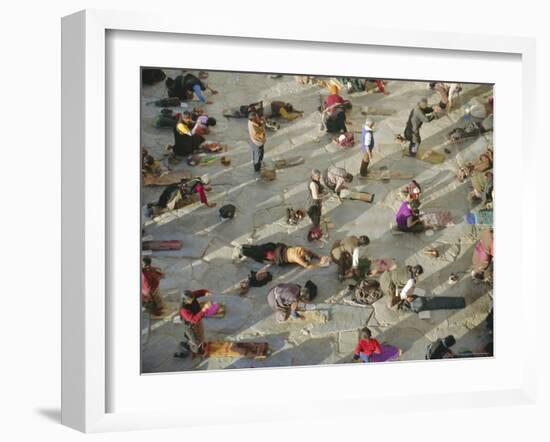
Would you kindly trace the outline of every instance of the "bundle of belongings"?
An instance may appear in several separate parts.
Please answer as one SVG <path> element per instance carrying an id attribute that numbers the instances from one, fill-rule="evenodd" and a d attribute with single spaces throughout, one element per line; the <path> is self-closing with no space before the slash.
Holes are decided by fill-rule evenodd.
<path id="1" fill-rule="evenodd" d="M 287 224 L 294 225 L 298 224 L 299 221 L 305 217 L 305 213 L 303 209 L 298 209 L 294 210 L 293 208 L 287 208 Z"/>
<path id="2" fill-rule="evenodd" d="M 353 147 L 355 144 L 354 138 L 354 134 L 351 132 L 346 132 L 339 135 L 339 137 L 334 140 L 336 144 L 338 144 L 340 147 L 347 148 Z"/>
<path id="3" fill-rule="evenodd" d="M 160 110 L 160 114 L 153 119 L 153 126 L 157 128 L 174 128 L 181 117 L 181 113 L 176 113 L 171 109 L 164 108 Z"/>
<path id="4" fill-rule="evenodd" d="M 364 279 L 354 286 L 350 286 L 352 289 L 352 300 L 356 303 L 362 305 L 371 305 L 375 302 L 382 298 L 383 293 L 380 287 L 380 284 L 377 280 L 368 278 L 369 279 Z"/>
<path id="5" fill-rule="evenodd" d="M 225 204 L 227 205 L 222 206 L 219 210 L 220 217 L 223 219 L 231 219 L 235 216 L 236 208 L 234 205 L 230 204 Z"/>
<path id="6" fill-rule="evenodd" d="M 267 284 L 272 281 L 272 274 L 267 271 L 263 271 L 257 272 L 251 270 L 248 279 L 248 287 L 261 287 Z"/>

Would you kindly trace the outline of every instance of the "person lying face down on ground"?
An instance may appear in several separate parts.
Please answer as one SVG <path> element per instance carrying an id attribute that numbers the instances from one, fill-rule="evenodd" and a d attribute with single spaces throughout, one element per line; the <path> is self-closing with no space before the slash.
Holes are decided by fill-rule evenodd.
<path id="1" fill-rule="evenodd" d="M 359 340 L 354 352 L 353 361 L 369 362 L 370 357 L 374 354 L 382 354 L 382 349 L 380 343 L 374 338 L 372 338 L 372 334 L 370 329 L 368 327 L 364 327 L 360 332 Z"/>
<path id="2" fill-rule="evenodd" d="M 305 111 L 298 110 L 290 103 L 282 101 L 260 101 L 258 102 L 240 106 L 240 110 L 242 114 L 248 114 L 251 112 L 256 112 L 262 117 L 267 119 L 280 117 L 288 121 L 292 121 L 302 116 Z"/>
<path id="3" fill-rule="evenodd" d="M 457 179 L 461 182 L 463 182 L 469 177 L 476 173 L 480 173 L 485 172 L 493 168 L 493 154 L 492 149 L 488 149 L 487 151 L 483 153 L 475 160 L 467 163 L 463 166 L 458 169 L 457 174 Z"/>
<path id="4" fill-rule="evenodd" d="M 471 275 L 474 280 L 492 280 L 492 262 L 494 254 L 493 229 L 491 228 L 483 231 L 480 235 L 479 241 L 477 242 L 473 252 L 472 261 L 473 269 Z"/>
<path id="5" fill-rule="evenodd" d="M 190 352 L 195 355 L 204 353 L 204 329 L 202 320 L 212 306 L 212 303 L 208 302 L 201 306 L 197 298 L 210 295 L 209 291 L 205 289 L 195 290 L 196 291 L 186 290 L 182 293 L 179 315 L 184 329 L 184 339 L 180 344 L 183 350 L 182 352 L 174 354 L 175 357 L 187 357 Z"/>
<path id="6" fill-rule="evenodd" d="M 404 300 L 411 302 L 414 300 L 414 289 L 415 289 L 418 277 L 423 273 L 423 267 L 420 265 L 412 266 L 406 265 L 393 270 L 385 271 L 380 277 L 380 287 L 383 293 L 391 299 L 390 304 L 390 308 L 395 308 Z"/>
<path id="7" fill-rule="evenodd" d="M 353 175 L 349 173 L 343 168 L 332 165 L 323 171 L 323 180 L 326 187 L 335 193 L 339 196 L 342 189 L 347 188 L 347 184 L 351 183 L 353 180 Z"/>
<path id="8" fill-rule="evenodd" d="M 147 256 L 143 258 L 141 291 L 142 297 L 142 304 L 150 314 L 157 316 L 162 315 L 164 310 L 164 303 L 159 291 L 160 279 L 164 278 L 165 274 L 157 267 L 152 266 L 151 258 Z"/>
<path id="9" fill-rule="evenodd" d="M 165 84 L 169 97 L 177 97 L 181 100 L 192 100 L 195 94 L 197 98 L 201 103 L 212 104 L 203 96 L 202 92 L 208 90 L 213 94 L 219 93 L 209 86 L 206 80 L 200 79 L 196 76 L 190 73 L 186 74 L 177 76 L 175 79 L 169 78 L 166 79 Z"/>
<path id="10" fill-rule="evenodd" d="M 363 248 L 367 246 L 370 242 L 369 236 L 364 235 L 362 236 L 349 236 L 341 240 L 335 241 L 331 249 L 331 258 L 338 266 L 338 278 L 341 281 L 349 277 L 360 277 L 358 268 L 360 259 L 364 252 Z"/>
<path id="11" fill-rule="evenodd" d="M 352 108 L 351 102 L 342 98 L 339 94 L 339 88 L 335 85 L 330 86 L 330 95 L 328 95 L 319 109 L 322 114 L 322 120 L 327 132 L 332 133 L 340 133 L 347 132 L 346 121 L 346 111 Z"/>
<path id="12" fill-rule="evenodd" d="M 425 231 L 425 226 L 421 218 L 420 219 L 419 208 L 420 204 L 418 200 L 407 200 L 402 202 L 401 206 L 396 214 L 396 223 L 399 230 L 404 232 L 419 233 Z"/>
<path id="13" fill-rule="evenodd" d="M 294 283 L 281 283 L 272 288 L 268 293 L 267 300 L 268 304 L 275 312 L 275 317 L 278 322 L 284 322 L 290 317 L 298 319 L 304 319 L 297 311 L 300 303 L 307 303 L 310 299 L 310 292 L 308 288 Z"/>
<path id="14" fill-rule="evenodd" d="M 423 124 L 431 121 L 438 117 L 436 115 L 440 110 L 439 106 L 429 107 L 426 99 L 424 97 L 411 111 L 407 121 L 402 139 L 403 139 L 409 142 L 409 155 L 415 157 L 419 149 L 421 141 L 420 130 Z"/>
<path id="15" fill-rule="evenodd" d="M 148 206 L 153 215 L 158 215 L 167 211 L 176 210 L 193 203 L 196 202 L 195 194 L 198 194 L 201 202 L 210 208 L 215 207 L 217 203 L 209 203 L 206 194 L 206 187 L 209 183 L 204 181 L 202 177 L 196 177 L 191 179 L 183 179 L 178 183 L 172 184 L 167 186 L 162 193 L 156 203 L 150 203 Z"/>
<path id="16" fill-rule="evenodd" d="M 307 269 L 312 269 L 318 267 L 320 263 L 313 263 L 313 260 L 320 260 L 321 256 L 310 250 L 299 246 L 288 246 L 282 243 L 267 243 L 258 245 L 242 245 L 238 250 L 238 254 L 239 258 L 245 257 L 250 258 L 260 263 L 267 263 L 282 266 L 292 264 L 296 264 Z"/>

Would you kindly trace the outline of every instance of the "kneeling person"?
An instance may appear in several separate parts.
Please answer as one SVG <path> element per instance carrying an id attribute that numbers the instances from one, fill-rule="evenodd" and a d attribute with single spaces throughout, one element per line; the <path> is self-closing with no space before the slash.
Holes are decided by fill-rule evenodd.
<path id="1" fill-rule="evenodd" d="M 271 289 L 268 294 L 267 300 L 268 304 L 276 313 L 276 318 L 277 322 L 285 322 L 289 317 L 298 318 L 302 318 L 297 311 L 300 302 L 306 302 L 310 300 L 310 292 L 308 288 L 292 283 L 281 283 Z"/>

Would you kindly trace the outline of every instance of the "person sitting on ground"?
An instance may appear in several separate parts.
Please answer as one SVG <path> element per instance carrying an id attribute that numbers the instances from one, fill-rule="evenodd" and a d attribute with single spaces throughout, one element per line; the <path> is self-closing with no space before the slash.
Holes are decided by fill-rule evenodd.
<path id="1" fill-rule="evenodd" d="M 174 134 L 174 145 L 167 146 L 167 150 L 176 156 L 183 157 L 190 155 L 199 150 L 200 146 L 205 140 L 203 136 L 197 133 L 193 134 L 194 123 L 190 112 L 187 111 L 182 113 L 181 118 L 174 128 L 173 132 Z"/>
<path id="2" fill-rule="evenodd" d="M 430 360 L 436 359 L 453 358 L 455 357 L 454 353 L 450 348 L 457 342 L 452 334 L 442 339 L 440 338 L 428 345 L 426 354 L 425 359 Z"/>
<path id="3" fill-rule="evenodd" d="M 202 307 L 198 300 L 201 297 L 212 294 L 206 289 L 195 290 L 196 291 L 185 290 L 182 295 L 179 313 L 184 329 L 184 339 L 180 344 L 184 351 L 173 355 L 176 357 L 187 357 L 189 350 L 194 356 L 203 354 L 204 350 L 204 327 L 202 321 L 211 306 L 211 302 L 206 302 Z"/>
<path id="4" fill-rule="evenodd" d="M 351 103 L 348 101 L 343 99 L 339 94 L 339 89 L 335 84 L 330 87 L 330 93 L 324 101 L 323 105 L 320 109 L 322 113 L 322 118 L 327 132 L 332 133 L 340 133 L 347 132 L 346 121 L 346 110 L 351 110 Z"/>
<path id="5" fill-rule="evenodd" d="M 372 334 L 370 329 L 367 327 L 361 328 L 359 340 L 354 352 L 353 361 L 369 362 L 370 357 L 374 354 L 382 354 L 382 349 L 380 343 L 374 338 L 372 338 Z"/>
<path id="6" fill-rule="evenodd" d="M 418 200 L 407 200 L 402 202 L 401 206 L 396 214 L 396 223 L 399 230 L 404 232 L 419 233 L 425 231 L 425 226 L 419 215 L 419 206 L 420 204 Z"/>
<path id="7" fill-rule="evenodd" d="M 407 265 L 393 270 L 385 271 L 380 277 L 380 287 L 383 293 L 391 298 L 390 308 L 398 307 L 402 300 L 406 300 L 411 303 L 414 299 L 414 289 L 415 289 L 418 277 L 423 273 L 423 268 L 421 265 L 411 266 Z"/>
<path id="8" fill-rule="evenodd" d="M 436 118 L 436 113 L 441 109 L 437 106 L 431 107 L 428 104 L 427 99 L 423 98 L 411 111 L 408 118 L 404 132 L 403 139 L 409 142 L 409 156 L 415 157 L 419 149 L 421 141 L 420 130 L 423 124 L 431 121 Z"/>
<path id="9" fill-rule="evenodd" d="M 180 182 L 167 186 L 160 196 L 156 203 L 149 204 L 150 209 L 154 215 L 158 215 L 167 211 L 176 210 L 193 203 L 196 201 L 194 194 L 198 194 L 201 202 L 209 208 L 215 207 L 217 203 L 209 203 L 206 194 L 207 181 L 200 177 L 189 179 L 184 178 Z"/>
<path id="10" fill-rule="evenodd" d="M 359 277 L 359 261 L 363 253 L 362 248 L 367 246 L 370 242 L 369 237 L 365 235 L 359 237 L 355 236 L 349 236 L 340 241 L 340 239 L 334 243 L 331 250 L 331 258 L 338 266 L 338 278 L 341 281 L 350 276 Z"/>
<path id="11" fill-rule="evenodd" d="M 367 176 L 368 170 L 369 165 L 372 160 L 373 156 L 373 152 L 375 145 L 375 141 L 373 133 L 374 123 L 372 119 L 367 118 L 364 126 L 362 130 L 362 160 L 360 168 L 360 175 L 363 177 Z"/>
<path id="12" fill-rule="evenodd" d="M 317 227 L 320 225 L 322 209 L 322 199 L 324 191 L 324 187 L 321 183 L 321 173 L 318 169 L 313 169 L 310 174 L 311 178 L 308 188 L 310 200 L 310 205 L 307 212 L 313 224 L 313 226 Z"/>
<path id="13" fill-rule="evenodd" d="M 492 262 L 494 254 L 493 229 L 490 228 L 481 232 L 479 240 L 475 246 L 472 258 L 473 269 L 471 275 L 474 280 L 492 280 Z"/>
<path id="14" fill-rule="evenodd" d="M 267 300 L 268 304 L 275 312 L 275 318 L 277 322 L 284 322 L 290 317 L 297 319 L 304 319 L 297 311 L 300 303 L 307 303 L 310 299 L 310 292 L 308 288 L 294 283 L 280 283 L 271 289 L 268 293 Z"/>
<path id="15" fill-rule="evenodd" d="M 141 280 L 142 281 L 141 286 L 142 304 L 151 315 L 160 316 L 164 313 L 164 303 L 159 291 L 160 279 L 164 278 L 165 274 L 157 267 L 152 266 L 152 262 L 150 257 L 147 256 L 143 258 L 143 262 Z"/>
<path id="16" fill-rule="evenodd" d="M 353 182 L 353 175 L 349 173 L 343 168 L 332 165 L 323 171 L 323 179 L 325 186 L 335 193 L 339 196 L 342 189 L 347 188 L 346 184 Z"/>
<path id="17" fill-rule="evenodd" d="M 146 148 L 142 148 L 142 176 L 158 177 L 163 173 L 163 169 L 159 161 L 156 161 L 153 156 L 149 154 Z"/>
<path id="18" fill-rule="evenodd" d="M 191 100 L 195 94 L 199 101 L 206 104 L 211 104 L 202 94 L 202 92 L 208 90 L 213 94 L 219 93 L 210 87 L 205 79 L 200 79 L 196 76 L 190 73 L 178 76 L 174 79 L 170 78 L 166 79 L 165 84 L 167 88 L 169 97 L 177 97 L 181 100 Z"/>

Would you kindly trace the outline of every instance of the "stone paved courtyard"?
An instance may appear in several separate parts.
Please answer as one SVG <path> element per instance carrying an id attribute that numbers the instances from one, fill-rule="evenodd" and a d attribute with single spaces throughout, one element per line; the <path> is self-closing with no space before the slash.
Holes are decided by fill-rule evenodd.
<path id="1" fill-rule="evenodd" d="M 389 95 L 370 93 L 341 94 L 353 101 L 350 130 L 360 131 L 365 119 L 360 111 L 366 106 L 395 110 L 392 116 L 374 116 L 376 145 L 373 169 L 382 167 L 412 173 L 423 188 L 422 209 L 443 208 L 451 211 L 454 224 L 431 235 L 391 234 L 390 227 L 400 203 L 399 191 L 408 181 L 375 181 L 354 179 L 350 187 L 376 194 L 373 204 L 332 198 L 325 202 L 323 214 L 334 226 L 327 241 L 307 242 L 306 235 L 311 225 L 308 217 L 295 226 L 286 224 L 286 208 L 307 208 L 307 185 L 311 168 L 323 169 L 332 164 L 343 167 L 357 177 L 361 161 L 360 134 L 355 132 L 356 147 L 343 149 L 332 143 L 330 136 L 320 130 L 319 97 L 329 92 L 316 85 L 300 85 L 291 75 L 278 78 L 257 74 L 209 72 L 209 83 L 220 94 L 206 96 L 214 103 L 204 107 L 218 121 L 207 139 L 227 143 L 232 164 L 226 168 L 217 159 L 212 165 L 191 167 L 182 161 L 174 170 L 189 170 L 196 175 L 209 174 L 212 188 L 207 197 L 218 206 L 211 209 L 197 203 L 153 219 L 144 218 L 144 232 L 156 239 L 181 239 L 184 245 L 180 251 L 152 254 L 153 265 L 160 267 L 167 275 L 161 282 L 161 293 L 169 306 L 178 303 L 182 289 L 207 288 L 216 294 L 210 299 L 225 304 L 226 317 L 204 319 L 206 340 L 261 341 L 270 343 L 272 355 L 263 361 L 243 359 L 182 359 L 172 358 L 184 333 L 182 327 L 167 319 L 149 322 L 143 313 L 143 336 L 142 371 L 146 373 L 213 369 L 310 365 L 350 362 L 360 328 L 368 324 L 377 340 L 402 348 L 401 360 L 424 359 L 426 346 L 435 339 L 452 334 L 458 339 L 453 351 L 480 351 L 488 339 L 483 322 L 492 306 L 492 287 L 486 283 L 474 284 L 469 276 L 473 248 L 480 228 L 464 223 L 464 215 L 473 208 L 467 197 L 471 184 L 458 182 L 455 177 L 457 165 L 475 158 L 492 143 L 492 133 L 454 145 L 445 145 L 445 134 L 461 123 L 463 104 L 475 97 L 487 97 L 493 89 L 487 85 L 465 85 L 454 111 L 422 127 L 422 147 L 451 152 L 442 164 L 436 165 L 402 156 L 401 146 L 393 143 L 395 134 L 402 133 L 410 111 L 423 96 L 435 104 L 440 99 L 424 82 L 389 81 L 386 87 Z M 418 314 L 389 310 L 387 297 L 368 307 L 351 306 L 343 300 L 332 303 L 326 302 L 346 286 L 337 279 L 336 266 L 307 270 L 296 266 L 270 267 L 274 280 L 265 287 L 253 288 L 242 297 L 232 287 L 262 265 L 250 260 L 234 263 L 231 255 L 236 245 L 248 243 L 280 242 L 308 247 L 322 255 L 328 255 L 332 242 L 352 234 L 370 236 L 367 256 L 374 258 L 392 257 L 400 264 L 421 264 L 425 269 L 417 285 L 429 295 L 461 296 L 466 298 L 466 309 L 433 311 L 428 319 L 420 319 Z M 280 131 L 269 132 L 265 148 L 265 163 L 278 156 L 304 156 L 305 164 L 277 171 L 276 181 L 262 181 L 253 171 L 245 119 L 226 119 L 221 116 L 223 109 L 262 100 L 287 100 L 306 113 L 294 122 L 281 121 Z M 277 323 L 266 299 L 270 287 L 281 282 L 305 283 L 309 278 L 319 286 L 316 308 L 325 312 L 328 322 L 308 324 L 298 320 Z M 165 145 L 173 143 L 172 130 L 154 128 L 151 121 L 160 109 L 145 103 L 166 96 L 163 82 L 142 89 L 142 143 L 155 158 L 162 158 Z M 228 202 L 238 207 L 234 220 L 219 221 L 218 207 Z M 142 187 L 142 204 L 155 201 L 163 190 L 157 187 Z M 437 247 L 441 255 L 435 259 L 423 252 L 428 247 Z M 461 278 L 457 284 L 449 285 L 447 279 L 452 272 Z M 165 70 L 174 78 L 180 71 Z"/>

